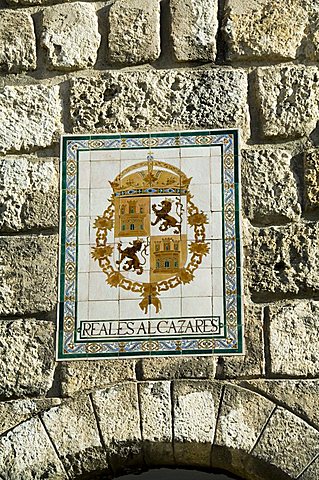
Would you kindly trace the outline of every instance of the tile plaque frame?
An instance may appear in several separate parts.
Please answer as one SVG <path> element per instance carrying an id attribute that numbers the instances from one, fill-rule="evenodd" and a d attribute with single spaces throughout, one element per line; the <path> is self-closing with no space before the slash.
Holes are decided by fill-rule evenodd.
<path id="1" fill-rule="evenodd" d="M 66 135 L 62 137 L 60 170 L 61 175 L 60 211 L 59 291 L 57 341 L 57 360 L 70 360 L 112 358 L 122 358 L 187 355 L 235 355 L 244 354 L 243 335 L 242 268 L 240 202 L 240 168 L 238 140 L 239 134 L 237 129 L 223 130 L 184 131 L 124 134 L 82 135 Z M 136 335 L 128 340 L 118 333 L 103 339 L 97 338 L 83 339 L 82 328 L 85 317 L 81 319 L 78 306 L 79 284 L 79 228 L 80 218 L 79 213 L 80 197 L 79 178 L 81 155 L 87 152 L 131 152 L 145 151 L 145 159 L 178 148 L 180 152 L 193 152 L 200 147 L 208 150 L 216 147 L 220 153 L 210 158 L 220 158 L 221 174 L 221 197 L 222 261 L 221 270 L 223 277 L 222 313 L 215 334 L 207 333 L 192 334 L 192 327 L 185 332 L 162 335 L 156 335 L 150 330 L 144 335 Z M 182 314 L 178 315 L 159 317 L 160 320 L 184 320 L 194 324 L 195 316 L 187 317 Z M 148 313 L 146 319 L 151 326 L 155 321 L 154 314 Z M 214 321 L 213 307 L 207 318 Z M 200 315 L 201 320 L 205 323 L 205 315 Z M 121 322 L 120 318 L 114 318 L 115 323 Z M 96 324 L 104 319 L 94 320 Z M 214 168 L 211 164 L 210 171 Z"/>

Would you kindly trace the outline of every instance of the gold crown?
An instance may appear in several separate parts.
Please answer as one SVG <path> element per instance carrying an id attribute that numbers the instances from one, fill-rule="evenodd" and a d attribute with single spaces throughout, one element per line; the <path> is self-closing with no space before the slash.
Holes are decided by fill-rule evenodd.
<path id="1" fill-rule="evenodd" d="M 174 166 L 157 160 L 150 160 L 135 164 L 125 169 L 115 178 L 113 182 L 109 182 L 116 196 L 153 195 L 163 195 L 171 193 L 176 194 L 187 194 L 191 178 L 188 178 L 181 170 Z"/>

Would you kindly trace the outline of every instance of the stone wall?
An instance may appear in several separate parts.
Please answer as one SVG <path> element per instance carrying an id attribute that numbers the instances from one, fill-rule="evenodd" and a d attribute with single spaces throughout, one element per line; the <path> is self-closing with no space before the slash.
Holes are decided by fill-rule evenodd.
<path id="1" fill-rule="evenodd" d="M 280 4 L 272 0 L 128 0 L 55 3 L 51 0 L 1 0 L 0 5 L 0 263 L 0 480 L 80 478 L 88 472 L 107 472 L 111 476 L 123 470 L 160 465 L 181 465 L 224 468 L 248 479 L 281 479 L 319 480 L 318 348 L 319 302 L 319 131 L 316 124 L 319 118 L 319 3 L 315 0 L 281 0 Z M 61 133 L 186 129 L 239 127 L 241 135 L 243 210 L 246 353 L 243 357 L 182 358 L 56 363 L 54 359 L 54 333 L 56 320 L 59 153 L 59 137 Z"/>

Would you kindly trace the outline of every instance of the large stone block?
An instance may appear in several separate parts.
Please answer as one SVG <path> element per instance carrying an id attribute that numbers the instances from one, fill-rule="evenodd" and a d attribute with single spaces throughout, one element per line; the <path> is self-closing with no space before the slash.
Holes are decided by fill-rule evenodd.
<path id="1" fill-rule="evenodd" d="M 222 386 L 219 382 L 201 381 L 174 381 L 173 386 L 174 449 L 176 464 L 183 465 L 199 466 L 209 468 L 210 466 L 210 459 L 213 437 L 215 430 L 221 394 Z"/>
<path id="2" fill-rule="evenodd" d="M 23 423 L 2 437 L 0 437 L 0 475 L 3 479 L 10 480 L 40 480 L 44 479 L 51 480 L 64 480 L 69 478 L 63 467 L 39 418 L 33 418 Z"/>
<path id="3" fill-rule="evenodd" d="M 57 398 L 42 398 L 36 399 L 26 398 L 28 399 L 15 400 L 3 402 L 0 402 L 0 435 L 13 428 L 24 421 L 38 414 L 38 413 L 46 410 L 61 403 L 61 399 Z"/>
<path id="4" fill-rule="evenodd" d="M 318 452 L 319 432 L 295 415 L 281 408 L 277 408 L 266 427 L 255 448 L 252 453 L 255 456 L 271 465 L 275 466 L 293 478 L 297 478 L 314 458 Z"/>
<path id="5" fill-rule="evenodd" d="M 0 182 L 2 186 L 0 193 L 0 202 L 1 206 L 0 219 L 0 230 L 6 232 L 36 228 L 58 227 L 59 204 L 58 187 L 59 183 L 57 167 L 53 160 L 40 160 L 36 158 L 25 156 L 18 157 L 14 156 L 0 157 Z"/>
<path id="6" fill-rule="evenodd" d="M 286 66 L 288 67 L 272 67 L 258 68 L 256 76 L 256 88 L 257 102 L 259 105 L 259 117 L 261 133 L 266 138 L 272 138 L 276 137 L 283 138 L 294 138 L 310 134 L 316 125 L 319 114 L 318 92 L 319 76 L 319 69 L 315 67 Z"/>
<path id="7" fill-rule="evenodd" d="M 306 211 L 312 211 L 319 208 L 319 149 L 314 149 L 305 152 L 304 157 L 304 189 L 305 205 Z"/>
<path id="8" fill-rule="evenodd" d="M 95 64 L 100 41 L 100 35 L 98 29 L 98 21 L 94 5 L 89 3 L 75 2 L 76 3 L 55 5 L 45 9 L 43 13 L 43 29 L 41 39 L 41 43 L 47 52 L 48 65 L 50 69 L 67 70 L 86 68 Z"/>
<path id="9" fill-rule="evenodd" d="M 48 311 L 52 311 L 56 304 L 57 300 L 57 235 L 48 235 L 46 236 L 16 236 L 0 237 L 0 270 L 1 274 L 0 281 L 0 315 L 9 315 L 24 314 Z"/>
<path id="10" fill-rule="evenodd" d="M 158 58 L 160 54 L 160 5 L 159 0 L 118 0 L 110 6 L 108 21 L 109 23 L 108 48 L 109 58 L 110 62 L 120 63 L 135 64 L 152 62 Z"/>
<path id="11" fill-rule="evenodd" d="M 299 478 L 298 480 L 319 480 L 319 457 L 317 457 L 317 458 L 305 471 Z"/>
<path id="12" fill-rule="evenodd" d="M 0 396 L 8 398 L 12 397 L 31 396 L 46 394 L 52 385 L 54 372 L 54 329 L 53 324 L 45 321 L 31 320 L 23 319 L 25 320 L 4 320 L 0 322 Z"/>
<path id="13" fill-rule="evenodd" d="M 217 424 L 215 437 L 214 446 L 223 447 L 226 449 L 230 449 L 243 451 L 249 454 L 257 441 L 269 417 L 274 410 L 275 406 L 272 402 L 257 394 L 248 390 L 231 385 L 226 384 Z M 213 448 L 213 464 L 218 459 L 217 450 Z M 240 453 L 238 457 L 234 455 L 234 463 L 240 462 Z"/>
<path id="14" fill-rule="evenodd" d="M 269 340 L 270 360 L 272 373 L 276 374 L 307 377 L 308 376 L 319 376 L 319 367 L 318 348 L 317 344 L 313 339 L 316 338 L 318 327 L 319 302 L 311 301 L 299 301 L 294 303 L 289 303 L 282 305 L 269 307 Z"/>
<path id="15" fill-rule="evenodd" d="M 63 396 L 72 396 L 78 393 L 87 390 L 101 389 L 117 382 L 135 379 L 135 360 L 122 360 L 98 361 L 82 361 L 64 362 L 61 364 L 60 377 L 62 393 Z"/>
<path id="16" fill-rule="evenodd" d="M 233 61 L 240 60 L 272 60 L 272 61 L 296 58 L 298 50 L 305 35 L 308 16 L 306 11 L 299 0 L 282 0 L 279 9 L 277 3 L 272 0 L 257 0 L 245 2 L 241 0 L 226 0 L 223 22 L 223 31 L 228 47 L 228 58 Z"/>
<path id="17" fill-rule="evenodd" d="M 162 128 L 171 129 L 184 127 L 192 129 L 201 127 L 214 128 L 241 127 L 244 138 L 248 135 L 247 78 L 243 70 L 222 69 L 189 70 L 185 71 L 159 70 L 124 72 L 109 72 L 104 75 L 93 78 L 77 78 L 72 80 L 71 97 L 71 115 L 74 132 L 84 132 L 129 131 Z"/>
<path id="18" fill-rule="evenodd" d="M 281 298 L 295 294 L 302 295 L 317 292 L 319 287 L 319 225 L 315 222 L 311 222 L 290 225 L 285 227 L 273 227 L 258 229 L 251 229 L 251 243 L 247 265 L 247 271 L 250 276 L 250 287 L 254 300 L 265 302 L 268 299 Z"/>
<path id="19" fill-rule="evenodd" d="M 259 376 L 264 374 L 264 365 L 265 361 L 264 356 L 264 344 L 263 321 L 263 312 L 261 307 L 250 304 L 246 300 L 244 308 L 244 322 L 245 326 L 244 333 L 244 355 L 236 356 L 230 356 L 218 357 L 218 363 L 216 375 L 216 378 L 223 379 L 228 379 L 252 376 Z"/>
<path id="20" fill-rule="evenodd" d="M 1 10 L 0 15 L 0 69 L 5 72 L 16 73 L 21 71 L 34 70 L 36 67 L 36 40 L 33 23 L 31 15 L 22 11 L 17 11 Z"/>
<path id="21" fill-rule="evenodd" d="M 218 27 L 218 0 L 170 0 L 171 32 L 175 57 L 179 61 L 214 61 L 216 56 L 217 49 L 216 42 L 216 38 Z"/>
<path id="22" fill-rule="evenodd" d="M 67 402 L 59 406 L 51 408 L 49 411 L 42 414 L 42 418 L 48 433 L 53 442 L 66 469 L 71 478 L 76 478 L 77 476 L 87 474 L 92 472 L 97 473 L 106 470 L 108 465 L 106 453 L 102 446 L 99 435 L 98 429 L 91 401 L 88 396 L 84 397 L 80 397 L 75 401 Z"/>
<path id="23" fill-rule="evenodd" d="M 142 443 L 140 418 L 137 387 L 137 383 L 122 383 L 110 387 L 104 390 L 100 390 L 93 393 L 92 397 L 100 429 L 104 442 L 108 451 L 113 471 L 120 473 L 126 470 L 124 469 L 135 464 L 140 466 L 142 461 L 141 443 Z"/>
<path id="24" fill-rule="evenodd" d="M 269 398 L 286 406 L 296 414 L 308 419 L 310 422 L 319 426 L 319 412 L 318 408 L 319 386 L 319 380 L 296 380 L 284 379 L 278 380 L 274 379 L 270 380 L 260 379 L 241 382 L 242 386 L 247 386 L 265 395 Z"/>
<path id="25" fill-rule="evenodd" d="M 297 185 L 291 167 L 292 154 L 288 150 L 259 148 L 261 149 L 242 150 L 242 196 L 245 213 L 249 220 L 255 225 L 267 225 L 285 223 L 296 220 L 300 217 L 301 209 L 298 199 L 298 194 Z"/>
<path id="26" fill-rule="evenodd" d="M 186 357 L 180 356 L 182 357 L 160 358 L 162 357 L 154 358 L 146 358 L 141 360 L 139 365 L 142 380 L 159 380 L 182 379 L 211 379 L 215 378 L 217 359 L 216 357 Z"/>
<path id="27" fill-rule="evenodd" d="M 166 465 L 173 464 L 174 460 L 172 442 L 172 417 L 171 394 L 171 384 L 167 381 L 162 382 L 149 382 L 138 384 L 140 402 L 141 422 L 141 427 L 143 442 L 143 448 L 145 461 L 149 465 Z"/>
<path id="28" fill-rule="evenodd" d="M 18 87 L 12 86 L 6 86 L 0 90 L 0 152 L 4 153 L 18 151 L 26 151 L 37 148 L 50 146 L 58 138 L 58 134 L 62 133 L 61 112 L 61 105 L 58 86 L 49 87 L 42 85 L 27 85 Z"/>

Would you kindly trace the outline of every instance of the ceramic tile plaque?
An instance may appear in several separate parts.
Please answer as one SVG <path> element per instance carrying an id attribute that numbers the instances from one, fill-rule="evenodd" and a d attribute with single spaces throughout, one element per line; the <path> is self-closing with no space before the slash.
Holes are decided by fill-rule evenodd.
<path id="1" fill-rule="evenodd" d="M 66 136 L 62 138 L 61 173 L 60 263 L 57 356 L 58 360 L 73 359 L 226 354 L 239 354 L 243 352 L 243 328 L 241 288 L 240 206 L 238 147 L 238 131 L 208 131 L 84 136 Z"/>

